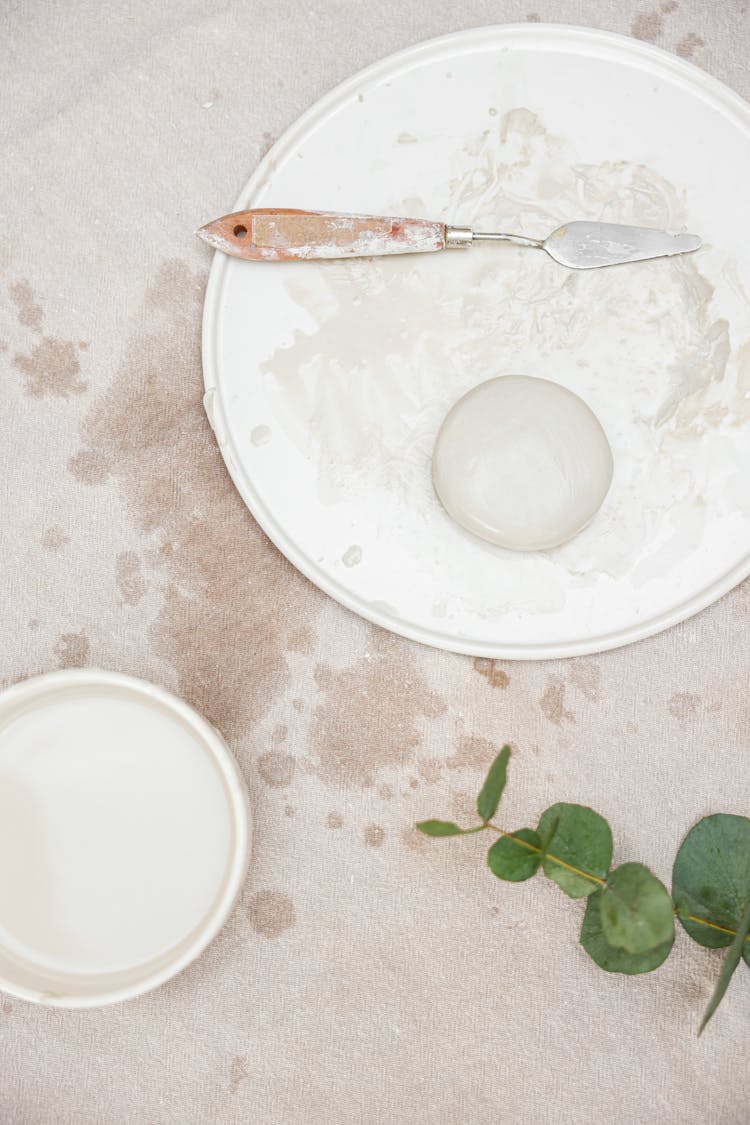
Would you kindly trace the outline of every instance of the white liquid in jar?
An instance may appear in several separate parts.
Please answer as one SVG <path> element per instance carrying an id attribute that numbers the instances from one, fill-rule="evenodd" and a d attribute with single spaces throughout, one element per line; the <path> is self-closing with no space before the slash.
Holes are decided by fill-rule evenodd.
<path id="1" fill-rule="evenodd" d="M 176 946 L 200 924 L 222 890 L 230 860 L 232 832 L 228 797 L 219 768 L 194 729 L 155 699 L 104 688 L 95 693 L 62 692 L 11 719 L 0 731 L 0 941 L 13 956 L 62 972 L 110 972 L 149 961 Z"/>

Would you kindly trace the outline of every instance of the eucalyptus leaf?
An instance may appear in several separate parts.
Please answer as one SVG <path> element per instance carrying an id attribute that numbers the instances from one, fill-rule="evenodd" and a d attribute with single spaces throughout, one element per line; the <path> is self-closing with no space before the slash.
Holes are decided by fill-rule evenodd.
<path id="1" fill-rule="evenodd" d="M 488 866 L 498 878 L 509 881 L 523 881 L 533 876 L 540 866 L 542 857 L 542 841 L 538 834 L 530 829 L 522 828 L 509 835 L 502 836 L 490 847 L 487 858 Z"/>
<path id="2" fill-rule="evenodd" d="M 594 892 L 608 875 L 612 854 L 612 834 L 607 821 L 592 809 L 577 804 L 559 803 L 550 807 L 542 814 L 537 831 L 543 839 L 557 821 L 553 839 L 543 860 L 543 872 L 559 885 L 566 894 L 573 898 L 584 897 Z"/>
<path id="3" fill-rule="evenodd" d="M 750 900 L 750 818 L 728 814 L 715 814 L 702 819 L 687 834 L 678 852 L 673 869 L 673 895 L 682 925 L 693 940 L 705 947 L 720 948 L 731 944 Z M 750 941 L 745 940 L 742 954 L 750 967 Z"/>
<path id="4" fill-rule="evenodd" d="M 600 911 L 603 934 L 609 944 L 633 954 L 647 953 L 674 939 L 674 915 L 672 901 L 665 887 L 643 864 L 627 862 L 612 872 L 602 893 Z"/>
<path id="5" fill-rule="evenodd" d="M 605 971 L 633 975 L 652 971 L 657 968 L 665 961 L 673 946 L 674 936 L 647 952 L 635 954 L 610 944 L 603 931 L 601 913 L 602 891 L 598 890 L 588 898 L 580 936 L 580 943 L 592 959 Z"/>
<path id="6" fill-rule="evenodd" d="M 417 823 L 416 826 L 418 830 L 426 835 L 434 837 L 447 837 L 473 833 L 482 828 L 463 829 L 453 822 L 432 819 Z"/>
<path id="7" fill-rule="evenodd" d="M 700 1035 L 718 1007 L 726 991 L 732 976 L 738 965 L 743 954 L 743 947 L 750 931 L 750 899 L 725 959 L 716 987 L 700 1025 L 699 1031 Z"/>
<path id="8" fill-rule="evenodd" d="M 477 811 L 483 822 L 489 821 L 494 816 L 506 784 L 507 766 L 510 755 L 510 747 L 506 745 L 502 749 L 491 765 L 482 788 L 477 799 Z"/>

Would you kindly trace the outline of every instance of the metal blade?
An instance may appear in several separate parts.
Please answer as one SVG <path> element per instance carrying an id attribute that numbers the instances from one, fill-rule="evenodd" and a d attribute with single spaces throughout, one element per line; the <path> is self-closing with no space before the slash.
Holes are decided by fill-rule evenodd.
<path id="1" fill-rule="evenodd" d="M 576 221 L 563 225 L 546 238 L 542 246 L 555 260 L 566 266 L 582 269 L 599 267 L 690 252 L 699 249 L 703 242 L 697 235 L 686 233 L 673 235 L 660 230 L 626 225 L 581 221 Z"/>

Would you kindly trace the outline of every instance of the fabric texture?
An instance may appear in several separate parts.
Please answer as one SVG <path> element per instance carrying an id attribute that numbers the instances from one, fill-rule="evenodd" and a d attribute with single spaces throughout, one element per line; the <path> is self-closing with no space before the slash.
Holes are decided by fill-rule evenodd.
<path id="1" fill-rule="evenodd" d="M 282 130 L 328 88 L 363 66 L 411 42 L 472 26 L 523 20 L 573 23 L 633 34 L 689 58 L 749 97 L 750 14 L 740 0 L 479 0 L 397 3 L 182 0 L 172 3 L 23 0 L 1 8 L 0 314 L 2 520 L 0 524 L 0 675 L 5 683 L 60 667 L 103 666 L 153 679 L 189 699 L 224 732 L 248 780 L 256 824 L 251 870 L 242 899 L 223 933 L 193 967 L 147 997 L 99 1011 L 65 1012 L 0 997 L 0 1121 L 5 1125 L 353 1123 L 582 1125 L 593 1121 L 739 1124 L 748 1120 L 750 973 L 742 965 L 713 1023 L 699 1041 L 695 1034 L 722 960 L 678 935 L 672 957 L 654 974 L 631 980 L 602 973 L 576 944 L 583 910 L 543 878 L 515 887 L 493 880 L 484 863 L 485 840 L 428 841 L 411 826 L 425 816 L 468 817 L 486 766 L 505 739 L 515 746 L 502 820 L 510 828 L 534 822 L 553 800 L 588 803 L 610 818 L 618 860 L 641 859 L 668 883 L 677 844 L 699 816 L 715 810 L 750 814 L 748 583 L 690 622 L 647 642 L 605 655 L 547 664 L 505 664 L 431 651 L 372 628 L 316 591 L 266 541 L 233 488 L 201 409 L 200 319 L 211 253 L 192 236 L 199 223 L 228 210 L 250 171 Z"/>

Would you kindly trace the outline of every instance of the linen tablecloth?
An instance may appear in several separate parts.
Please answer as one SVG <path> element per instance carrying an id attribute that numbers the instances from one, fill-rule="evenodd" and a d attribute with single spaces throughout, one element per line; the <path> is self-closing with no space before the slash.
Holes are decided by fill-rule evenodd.
<path id="1" fill-rule="evenodd" d="M 485 840 L 428 841 L 411 827 L 425 815 L 467 817 L 485 767 L 505 739 L 515 746 L 502 823 L 525 825 L 556 799 L 591 804 L 614 826 L 616 859 L 645 861 L 667 884 L 678 843 L 698 817 L 713 810 L 750 814 L 750 586 L 744 585 L 701 616 L 652 640 L 611 654 L 554 663 L 506 664 L 430 651 L 369 626 L 319 593 L 266 541 L 233 488 L 201 409 L 200 319 L 211 252 L 192 235 L 198 224 L 229 209 L 248 174 L 281 131 L 334 83 L 395 49 L 450 30 L 510 21 L 559 21 L 633 34 L 690 58 L 750 98 L 748 4 L 694 0 L 434 0 L 431 4 L 197 0 L 175 3 L 7 0 L 0 14 L 0 185 L 1 545 L 0 672 L 5 683 L 50 669 L 97 665 L 143 676 L 178 691 L 223 730 L 248 781 L 257 828 L 246 892 L 223 933 L 196 964 L 150 996 L 99 1011 L 65 1012 L 0 998 L 0 1121 L 5 1125 L 119 1123 L 426 1123 L 732 1123 L 748 1121 L 750 974 L 742 965 L 715 1020 L 700 1041 L 695 1033 L 722 959 L 678 936 L 674 953 L 658 973 L 632 979 L 603 974 L 576 944 L 583 909 L 542 878 L 517 887 L 499 883 L 484 866 Z"/>

